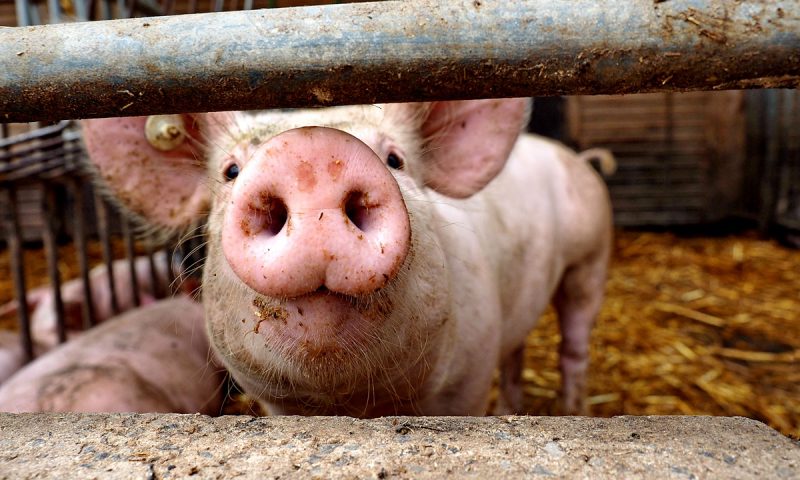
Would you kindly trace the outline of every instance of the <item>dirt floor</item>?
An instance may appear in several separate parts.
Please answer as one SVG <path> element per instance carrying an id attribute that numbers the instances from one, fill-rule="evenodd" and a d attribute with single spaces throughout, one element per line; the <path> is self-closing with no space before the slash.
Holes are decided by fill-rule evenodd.
<path id="1" fill-rule="evenodd" d="M 593 334 L 588 388 L 590 413 L 597 416 L 687 414 L 739 415 L 761 420 L 787 435 L 800 436 L 800 275 L 800 252 L 748 234 L 718 238 L 687 238 L 668 233 L 617 231 L 614 258 L 607 289 L 607 299 Z M 556 394 L 560 379 L 556 365 L 559 337 L 555 315 L 550 310 L 528 340 L 524 381 L 528 411 L 533 414 L 556 413 Z M 42 251 L 27 251 L 25 261 L 30 288 L 46 282 L 46 269 Z M 7 254 L 0 255 L 0 304 L 10 300 L 12 292 Z M 71 247 L 62 248 L 61 274 L 68 278 L 76 276 L 78 272 Z M 0 318 L 0 328 L 14 328 L 14 317 Z M 100 248 L 93 244 L 90 252 L 95 264 L 99 261 Z M 121 255 L 121 244 L 114 249 Z"/>

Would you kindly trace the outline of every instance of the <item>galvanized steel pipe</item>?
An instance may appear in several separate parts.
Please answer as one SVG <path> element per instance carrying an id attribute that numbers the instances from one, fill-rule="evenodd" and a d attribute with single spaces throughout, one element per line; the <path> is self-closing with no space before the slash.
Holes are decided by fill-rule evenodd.
<path id="1" fill-rule="evenodd" d="M 0 29 L 0 121 L 22 121 L 189 112 L 421 100 L 568 94 L 626 93 L 647 91 L 800 86 L 800 4 L 795 0 L 663 0 L 628 0 L 619 2 L 530 0 L 412 0 L 204 14 Z"/>

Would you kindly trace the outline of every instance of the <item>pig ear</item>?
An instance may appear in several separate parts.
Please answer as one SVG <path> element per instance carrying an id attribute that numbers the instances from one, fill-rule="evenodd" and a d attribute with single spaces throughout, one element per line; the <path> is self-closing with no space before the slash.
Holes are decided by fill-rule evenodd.
<path id="1" fill-rule="evenodd" d="M 425 141 L 423 146 L 424 180 L 427 185 L 443 194 L 457 198 L 466 198 L 479 191 L 501 171 L 528 117 L 531 100 L 518 98 L 463 101 L 432 102 L 421 126 L 421 132 Z"/>
<path id="2" fill-rule="evenodd" d="M 207 187 L 203 145 L 210 114 L 198 115 L 175 115 L 97 119 L 82 121 L 82 128 L 85 145 L 96 174 L 96 183 L 114 199 L 146 224 L 170 231 L 178 230 L 189 226 L 207 212 L 210 195 Z"/>

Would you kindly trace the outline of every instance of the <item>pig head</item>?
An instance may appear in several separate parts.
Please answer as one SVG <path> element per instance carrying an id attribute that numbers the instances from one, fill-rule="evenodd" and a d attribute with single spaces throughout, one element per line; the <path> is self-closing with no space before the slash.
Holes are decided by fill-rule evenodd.
<path id="1" fill-rule="evenodd" d="M 314 110 L 235 112 L 84 121 L 85 142 L 101 183 L 136 217 L 165 230 L 183 230 L 208 214 L 206 263 L 202 287 L 207 329 L 213 347 L 243 389 L 267 404 L 272 413 L 345 414 L 364 417 L 391 414 L 485 414 L 494 370 L 500 365 L 503 376 L 502 412 L 520 409 L 519 373 L 524 339 L 552 297 L 561 316 L 565 342 L 562 347 L 563 397 L 567 413 L 581 410 L 589 331 L 600 305 L 610 240 L 608 201 L 600 180 L 573 152 L 549 141 L 520 135 L 529 107 L 524 99 L 339 107 Z"/>

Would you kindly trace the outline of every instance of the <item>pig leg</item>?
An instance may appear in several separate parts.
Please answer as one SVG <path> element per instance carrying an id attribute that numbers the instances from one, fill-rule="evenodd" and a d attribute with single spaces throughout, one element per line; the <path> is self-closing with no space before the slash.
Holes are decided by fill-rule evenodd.
<path id="1" fill-rule="evenodd" d="M 565 415 L 588 414 L 585 401 L 586 389 L 586 373 L 588 365 L 590 332 L 602 305 L 607 264 L 606 255 L 601 255 L 594 261 L 581 263 L 570 268 L 565 272 L 554 299 L 554 305 L 558 314 L 562 339 L 560 347 L 559 365 L 562 377 L 561 408 Z"/>
<path id="2" fill-rule="evenodd" d="M 524 345 L 521 345 L 509 354 L 507 358 L 502 361 L 500 368 L 500 391 L 494 413 L 497 415 L 506 415 L 523 413 L 523 405 L 522 376 Z"/>

